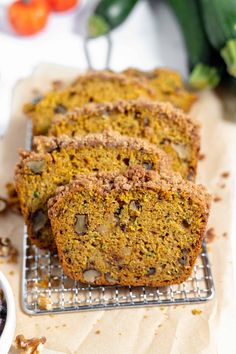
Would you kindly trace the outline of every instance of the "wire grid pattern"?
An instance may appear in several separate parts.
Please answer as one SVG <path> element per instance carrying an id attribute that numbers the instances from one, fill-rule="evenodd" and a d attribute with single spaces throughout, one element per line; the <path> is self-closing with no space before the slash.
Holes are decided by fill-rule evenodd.
<path id="1" fill-rule="evenodd" d="M 198 258 L 191 277 L 185 282 L 179 285 L 155 288 L 149 287 L 96 286 L 86 285 L 80 283 L 72 280 L 64 274 L 59 262 L 57 255 L 51 255 L 49 251 L 44 251 L 39 249 L 35 246 L 30 245 L 26 230 L 24 236 L 23 291 L 23 308 L 26 313 L 31 314 L 37 314 L 61 312 L 68 312 L 86 310 L 106 309 L 158 305 L 172 305 L 203 302 L 211 299 L 214 295 L 214 285 L 205 243 L 203 243 L 202 251 Z M 41 309 L 39 298 L 45 295 L 50 304 L 50 309 Z"/>

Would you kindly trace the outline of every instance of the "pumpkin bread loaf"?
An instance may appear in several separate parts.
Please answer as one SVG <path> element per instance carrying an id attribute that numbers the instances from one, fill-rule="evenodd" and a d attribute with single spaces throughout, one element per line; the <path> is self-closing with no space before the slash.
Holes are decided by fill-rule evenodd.
<path id="1" fill-rule="evenodd" d="M 136 167 L 121 173 L 102 173 L 95 175 L 80 174 L 76 180 L 65 186 L 59 188 L 55 197 L 49 200 L 49 216 L 56 242 L 60 261 L 66 274 L 74 280 L 96 285 L 164 286 L 179 283 L 186 280 L 190 275 L 195 261 L 200 250 L 209 212 L 210 197 L 203 187 L 184 180 L 178 175 L 173 174 L 160 176 L 156 171 L 147 171 L 140 167 Z"/>
<path id="2" fill-rule="evenodd" d="M 145 139 L 161 148 L 172 156 L 172 166 L 173 170 L 180 173 L 184 179 L 194 180 L 196 175 L 199 150 L 200 142 L 198 125 L 191 120 L 183 111 L 179 110 L 168 103 L 153 102 L 142 100 L 134 100 L 130 101 L 119 101 L 111 103 L 94 104 L 86 105 L 81 109 L 77 109 L 66 115 L 58 117 L 54 121 L 48 135 L 60 136 L 64 134 L 73 137 L 79 135 L 84 135 L 88 133 L 101 132 L 105 129 L 110 128 L 122 134 Z"/>
<path id="3" fill-rule="evenodd" d="M 34 147 L 35 151 L 21 151 L 21 160 L 17 166 L 16 171 L 16 187 L 18 194 L 22 211 L 31 241 L 39 247 L 54 250 L 55 245 L 50 225 L 47 214 L 47 202 L 49 198 L 53 196 L 57 187 L 66 184 L 80 172 L 87 173 L 98 171 L 107 171 L 122 170 L 128 168 L 126 166 L 141 165 L 148 170 L 165 170 L 169 168 L 169 160 L 166 154 L 155 146 L 141 139 L 125 137 L 113 132 L 105 132 L 102 134 L 93 134 L 80 138 L 73 139 L 66 137 L 55 138 L 43 137 L 36 137 L 34 140 Z"/>
<path id="4" fill-rule="evenodd" d="M 25 113 L 29 115 L 32 119 L 34 135 L 46 134 L 51 124 L 52 119 L 56 114 L 65 113 L 76 107 L 81 107 L 87 103 L 92 102 L 96 102 L 115 101 L 119 99 L 135 99 L 141 97 L 145 97 L 151 99 L 156 99 L 155 91 L 147 84 L 135 78 L 128 78 L 127 76 L 104 71 L 90 72 L 81 76 L 72 84 L 60 91 L 53 91 L 48 93 L 40 100 L 36 102 L 26 104 L 24 108 Z"/>
<path id="5" fill-rule="evenodd" d="M 156 96 L 158 97 L 160 101 L 166 101 L 170 102 L 177 107 L 182 109 L 187 112 L 189 111 L 192 105 L 196 100 L 196 96 L 192 93 L 186 90 L 183 82 L 181 77 L 178 72 L 169 69 L 163 68 L 157 68 L 153 70 L 147 71 L 143 71 L 133 68 L 129 68 L 122 73 L 130 77 L 137 78 L 143 81 L 148 83 L 155 91 Z"/>

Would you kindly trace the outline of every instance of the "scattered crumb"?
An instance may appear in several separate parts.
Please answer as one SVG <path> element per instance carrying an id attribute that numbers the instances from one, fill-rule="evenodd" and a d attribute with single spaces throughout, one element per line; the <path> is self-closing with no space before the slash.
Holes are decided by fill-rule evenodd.
<path id="1" fill-rule="evenodd" d="M 62 327 L 67 327 L 67 325 L 65 324 L 63 324 Z"/>
<path id="2" fill-rule="evenodd" d="M 122 335 L 123 334 L 119 332 L 118 335 Z"/>
<path id="3" fill-rule="evenodd" d="M 45 278 L 44 278 L 40 280 L 36 283 L 36 285 L 43 288 L 47 288 L 49 283 L 48 277 L 47 277 Z"/>
<path id="4" fill-rule="evenodd" d="M 17 250 L 12 244 L 10 239 L 5 237 L 0 237 L 0 259 L 6 262 L 7 263 L 17 263 L 18 252 Z"/>
<path id="5" fill-rule="evenodd" d="M 226 233 L 225 231 L 223 234 L 223 237 L 227 237 L 228 235 L 227 231 Z"/>
<path id="6" fill-rule="evenodd" d="M 35 338 L 27 339 L 22 335 L 17 335 L 15 339 L 15 345 L 16 349 L 23 350 L 22 352 L 21 350 L 21 354 L 41 354 L 43 350 L 46 339 L 45 337 Z"/>
<path id="7" fill-rule="evenodd" d="M 97 335 L 98 335 L 102 332 L 100 330 L 96 330 L 95 333 Z"/>
<path id="8" fill-rule="evenodd" d="M 39 295 L 38 300 L 37 300 L 39 308 L 42 310 L 51 310 L 52 308 L 52 302 L 50 298 L 44 294 L 40 294 L 42 295 Z"/>
<path id="9" fill-rule="evenodd" d="M 226 187 L 226 183 L 225 185 L 224 183 L 220 185 L 221 190 L 222 189 Z"/>
<path id="10" fill-rule="evenodd" d="M 144 314 L 143 319 L 147 319 L 148 317 L 149 316 L 145 315 Z"/>
<path id="11" fill-rule="evenodd" d="M 214 202 L 218 202 L 222 200 L 222 198 L 218 196 L 215 196 L 213 199 Z"/>
<path id="12" fill-rule="evenodd" d="M 56 80 L 52 82 L 52 89 L 56 91 L 61 89 L 62 88 L 64 84 L 63 81 L 59 80 Z"/>
<path id="13" fill-rule="evenodd" d="M 8 204 L 7 206 L 7 200 L 5 198 L 1 197 L 0 198 L 0 213 L 2 213 L 6 211 L 7 209 Z"/>
<path id="14" fill-rule="evenodd" d="M 29 280 L 27 283 L 27 287 L 28 289 L 32 289 L 34 286 L 35 282 L 33 280 Z"/>
<path id="15" fill-rule="evenodd" d="M 15 273 L 13 270 L 11 271 L 9 271 L 9 275 L 13 276 Z"/>
<path id="16" fill-rule="evenodd" d="M 216 236 L 215 231 L 216 230 L 212 227 L 208 229 L 206 233 L 205 238 L 207 243 L 211 243 L 215 238 Z"/>
<path id="17" fill-rule="evenodd" d="M 60 326 L 59 325 L 55 325 L 55 327 L 57 330 Z"/>
<path id="18" fill-rule="evenodd" d="M 56 315 L 50 314 L 48 315 L 52 318 L 56 317 L 54 316 Z"/>
<path id="19" fill-rule="evenodd" d="M 223 178 L 228 178 L 230 174 L 230 172 L 228 171 L 226 171 L 222 173 L 221 176 Z"/>
<path id="20" fill-rule="evenodd" d="M 160 310 L 165 314 L 166 314 L 168 310 L 167 307 L 160 307 Z"/>
<path id="21" fill-rule="evenodd" d="M 199 157 L 199 161 L 201 161 L 205 159 L 206 157 L 206 155 L 202 153 L 200 153 Z"/>
<path id="22" fill-rule="evenodd" d="M 202 310 L 198 309 L 194 309 L 191 311 L 193 315 L 200 315 L 202 312 Z"/>
<path id="23" fill-rule="evenodd" d="M 45 328 L 47 329 L 48 330 L 52 327 L 49 326 Z"/>
<path id="24" fill-rule="evenodd" d="M 158 328 L 162 327 L 162 324 L 160 324 L 159 323 Z"/>

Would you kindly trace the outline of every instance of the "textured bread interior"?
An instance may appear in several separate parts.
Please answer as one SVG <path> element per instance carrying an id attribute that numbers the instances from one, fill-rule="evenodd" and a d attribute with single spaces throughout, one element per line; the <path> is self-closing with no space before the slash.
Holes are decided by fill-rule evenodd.
<path id="1" fill-rule="evenodd" d="M 31 103 L 25 105 L 25 112 L 32 118 L 33 126 L 33 131 L 35 135 L 46 134 L 51 124 L 53 118 L 56 114 L 65 113 L 76 107 L 81 107 L 90 102 L 111 102 L 120 99 L 126 99 L 126 100 L 144 97 L 151 99 L 155 99 L 154 91 L 147 85 L 135 79 L 127 78 L 123 75 L 104 72 L 96 72 L 79 77 L 77 81 L 62 91 L 58 92 L 50 92 L 45 95 L 40 102 L 35 104 Z"/>
<path id="2" fill-rule="evenodd" d="M 41 152 L 22 152 L 22 162 L 18 165 L 16 173 L 16 185 L 21 204 L 21 208 L 27 225 L 29 235 L 33 243 L 42 248 L 55 248 L 53 237 L 47 215 L 47 202 L 49 198 L 53 196 L 57 187 L 66 184 L 80 172 L 88 173 L 98 171 L 105 171 L 124 170 L 129 166 L 140 165 L 147 169 L 154 170 L 160 170 L 162 165 L 165 170 L 169 162 L 165 155 L 147 143 L 118 137 L 116 141 L 112 134 L 109 138 L 103 136 L 92 136 L 83 142 L 83 140 L 67 139 L 63 142 L 64 138 L 59 144 L 57 139 L 43 138 L 38 143 L 38 148 Z M 41 164 L 41 169 L 35 173 L 35 162 Z M 50 152 L 42 152 L 45 149 L 54 149 Z M 103 137 L 106 141 L 102 144 Z M 37 226 L 40 222 L 42 227 Z M 88 140 L 88 144 L 83 143 Z"/>
<path id="3" fill-rule="evenodd" d="M 80 186 L 76 188 L 71 187 L 59 194 L 51 204 L 49 213 L 58 249 L 60 259 L 67 274 L 74 279 L 88 283 L 86 274 L 88 270 L 94 271 L 96 276 L 90 282 L 97 284 L 143 285 L 160 286 L 182 282 L 190 275 L 194 263 L 199 252 L 208 214 L 206 204 L 180 188 L 179 191 L 156 186 L 152 189 L 140 187 L 136 188 L 124 185 L 124 191 L 113 189 L 105 192 L 100 190 L 97 182 L 86 187 Z M 82 218 L 84 222 L 78 226 L 77 220 Z"/>

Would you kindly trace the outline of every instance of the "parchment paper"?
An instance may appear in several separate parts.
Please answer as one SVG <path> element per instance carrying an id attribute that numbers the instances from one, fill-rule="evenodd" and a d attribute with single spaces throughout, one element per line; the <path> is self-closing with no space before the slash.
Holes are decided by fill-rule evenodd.
<path id="1" fill-rule="evenodd" d="M 202 124 L 202 151 L 206 158 L 199 163 L 198 181 L 206 185 L 213 196 L 219 196 L 221 200 L 213 203 L 208 227 L 214 227 L 216 236 L 213 242 L 208 245 L 216 291 L 215 299 L 200 305 L 192 305 L 99 311 L 57 315 L 31 316 L 26 315 L 22 312 L 20 304 L 21 284 L 21 264 L 23 229 L 23 221 L 21 217 L 10 212 L 6 215 L 0 217 L 0 235 L 9 237 L 20 252 L 19 262 L 15 265 L 9 264 L 0 264 L 1 268 L 8 278 L 13 288 L 17 309 L 17 319 L 16 334 L 23 334 L 27 337 L 40 336 L 47 336 L 46 347 L 52 350 L 75 354 L 136 354 L 145 353 L 178 354 L 220 353 L 225 354 L 236 352 L 235 345 L 236 326 L 235 321 L 231 250 L 230 241 L 232 224 L 232 184 L 235 155 L 236 125 L 233 121 L 225 120 L 224 106 L 221 100 L 213 93 L 208 91 L 200 94 L 198 101 L 193 108 L 190 114 Z M 80 71 L 59 66 L 45 64 L 39 66 L 29 79 L 20 81 L 16 86 L 13 94 L 11 123 L 5 137 L 0 140 L 0 195 L 4 194 L 4 184 L 13 179 L 14 167 L 18 159 L 17 149 L 25 146 L 25 137 L 26 119 L 21 110 L 22 104 L 28 101 L 33 95 L 32 90 L 37 90 L 41 91 L 49 88 L 52 79 L 70 80 Z M 200 315 L 193 315 L 191 311 L 196 308 L 203 311 Z M 230 171 L 229 178 L 224 178 L 220 175 L 226 171 Z M 226 188 L 221 188 L 224 183 Z"/>

